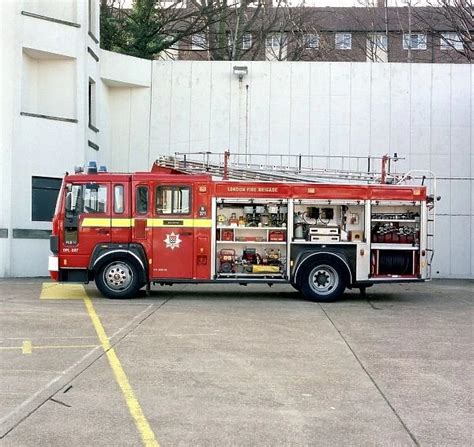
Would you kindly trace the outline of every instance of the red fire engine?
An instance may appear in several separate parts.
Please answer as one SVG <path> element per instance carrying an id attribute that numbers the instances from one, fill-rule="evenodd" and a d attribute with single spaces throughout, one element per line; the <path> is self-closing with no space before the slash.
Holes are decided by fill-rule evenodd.
<path id="1" fill-rule="evenodd" d="M 247 162 L 246 169 L 230 164 L 228 152 L 222 164 L 193 162 L 183 157 L 162 157 L 154 165 L 151 172 L 130 174 L 110 173 L 91 164 L 87 171 L 65 176 L 53 220 L 49 269 L 53 280 L 86 283 L 93 280 L 104 295 L 113 298 L 135 297 L 139 289 L 153 283 L 166 284 L 185 283 L 290 284 L 310 300 L 327 301 L 339 298 L 347 287 L 364 289 L 376 283 L 428 280 L 430 275 L 432 252 L 428 227 L 433 220 L 434 196 L 428 196 L 426 186 L 393 184 L 401 178 L 392 176 L 387 169 L 388 157 L 384 157 L 381 176 L 359 177 L 358 183 L 315 183 L 313 173 L 302 169 L 300 160 L 297 176 L 291 169 L 270 171 L 266 168 L 252 168 Z M 324 169 L 316 171 L 324 180 L 330 171 Z"/>

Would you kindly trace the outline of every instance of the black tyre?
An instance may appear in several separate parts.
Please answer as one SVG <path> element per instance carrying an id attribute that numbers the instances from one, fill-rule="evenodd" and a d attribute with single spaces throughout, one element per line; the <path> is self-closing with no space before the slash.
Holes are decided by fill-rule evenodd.
<path id="1" fill-rule="evenodd" d="M 328 257 L 324 257 L 312 262 L 306 266 L 299 276 L 298 283 L 299 289 L 306 298 L 313 301 L 324 302 L 330 302 L 339 299 L 342 295 L 347 285 L 346 268 L 343 263 L 335 259 Z"/>
<path id="2" fill-rule="evenodd" d="M 119 259 L 103 263 L 95 277 L 95 282 L 97 287 L 102 294 L 109 298 L 120 299 L 133 298 L 141 287 L 141 281 L 138 269 L 133 261 L 126 259 Z"/>

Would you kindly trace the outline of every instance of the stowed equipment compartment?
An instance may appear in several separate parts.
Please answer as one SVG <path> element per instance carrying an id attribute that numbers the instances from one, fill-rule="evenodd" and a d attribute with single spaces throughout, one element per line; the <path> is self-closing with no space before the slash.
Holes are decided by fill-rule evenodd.
<path id="1" fill-rule="evenodd" d="M 221 199 L 217 201 L 216 220 L 216 278 L 285 278 L 287 262 L 287 239 L 288 205 L 287 200 L 250 200 L 240 201 L 236 199 Z"/>

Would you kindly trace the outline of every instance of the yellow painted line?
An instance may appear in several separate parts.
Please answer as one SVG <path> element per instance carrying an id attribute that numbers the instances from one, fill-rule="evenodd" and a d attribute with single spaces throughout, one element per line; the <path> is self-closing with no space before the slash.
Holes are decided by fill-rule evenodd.
<path id="1" fill-rule="evenodd" d="M 32 354 L 32 342 L 29 340 L 24 340 L 22 344 L 22 353 L 25 354 Z"/>
<path id="2" fill-rule="evenodd" d="M 89 297 L 85 294 L 83 298 L 87 311 L 91 319 L 101 344 L 105 352 L 110 365 L 113 371 L 116 380 L 122 392 L 131 415 L 139 432 L 145 447 L 159 447 L 159 444 L 145 416 L 137 398 L 130 384 L 127 376 L 116 354 L 114 349 L 110 344 L 109 339 L 101 322 Z"/>
<path id="3" fill-rule="evenodd" d="M 57 300 L 79 299 L 83 299 L 85 294 L 85 290 L 83 284 L 73 284 L 51 283 L 42 283 L 42 290 L 40 295 L 40 299 Z"/>
<path id="4" fill-rule="evenodd" d="M 69 349 L 90 348 L 95 348 L 99 345 L 59 345 L 37 346 L 38 345 L 33 346 L 31 341 L 24 341 L 22 345 L 23 346 L 0 347 L 0 350 L 22 350 L 22 354 L 31 354 L 33 350 L 44 349 Z"/>
<path id="5" fill-rule="evenodd" d="M 35 350 L 40 349 L 70 349 L 89 348 L 95 348 L 99 345 L 58 345 L 40 346 L 36 346 L 35 344 L 34 348 Z"/>

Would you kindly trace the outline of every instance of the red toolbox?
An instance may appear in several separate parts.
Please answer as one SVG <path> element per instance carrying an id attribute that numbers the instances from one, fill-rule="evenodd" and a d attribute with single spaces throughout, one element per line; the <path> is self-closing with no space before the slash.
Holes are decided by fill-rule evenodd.
<path id="1" fill-rule="evenodd" d="M 285 232 L 281 230 L 270 230 L 269 233 L 268 240 L 271 242 L 279 242 L 286 241 L 286 232 Z"/>

